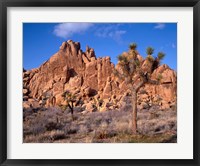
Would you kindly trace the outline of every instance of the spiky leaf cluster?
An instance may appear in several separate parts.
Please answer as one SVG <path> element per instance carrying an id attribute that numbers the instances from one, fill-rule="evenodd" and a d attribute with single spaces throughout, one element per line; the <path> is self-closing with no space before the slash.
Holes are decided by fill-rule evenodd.
<path id="1" fill-rule="evenodd" d="M 146 51 L 147 55 L 152 55 L 154 52 L 154 48 L 151 47 L 147 47 Z"/>
<path id="2" fill-rule="evenodd" d="M 159 60 L 163 60 L 164 56 L 165 58 L 165 53 L 161 52 L 159 52 L 157 56 Z"/>
<path id="3" fill-rule="evenodd" d="M 136 50 L 137 46 L 137 44 L 136 43 L 132 43 L 129 45 L 129 49 L 132 50 Z"/>
<path id="4" fill-rule="evenodd" d="M 129 56 L 123 55 L 119 55 L 118 58 L 119 63 L 118 63 L 122 71 L 122 73 L 120 73 L 116 70 L 114 71 L 114 75 L 118 76 L 120 79 L 124 79 L 128 83 L 132 82 L 132 79 L 140 64 L 139 61 L 135 55 L 131 54 L 127 55 Z"/>
<path id="5" fill-rule="evenodd" d="M 154 58 L 152 55 L 154 53 L 154 49 L 152 47 L 148 47 L 146 51 L 147 51 L 148 57 L 147 55 L 146 60 L 150 63 L 145 63 L 144 64 L 145 60 L 142 62 L 141 63 L 137 57 L 138 53 L 136 49 L 137 44 L 130 44 L 129 49 L 130 47 L 129 53 L 127 54 L 122 54 L 117 57 L 120 70 L 119 71 L 115 69 L 113 73 L 114 75 L 120 79 L 124 80 L 127 84 L 133 85 L 137 82 L 139 81 L 147 83 L 148 82 L 154 84 L 158 83 L 158 80 L 162 79 L 160 75 L 157 81 L 153 81 L 149 79 L 151 78 L 150 76 L 153 72 L 153 71 L 159 67 L 160 61 L 164 58 L 165 54 L 163 52 L 159 52 L 157 57 Z"/>
<path id="6" fill-rule="evenodd" d="M 62 95 L 62 96 L 66 101 L 67 103 L 71 102 L 75 102 L 76 100 L 76 96 L 68 91 L 65 91 Z"/>

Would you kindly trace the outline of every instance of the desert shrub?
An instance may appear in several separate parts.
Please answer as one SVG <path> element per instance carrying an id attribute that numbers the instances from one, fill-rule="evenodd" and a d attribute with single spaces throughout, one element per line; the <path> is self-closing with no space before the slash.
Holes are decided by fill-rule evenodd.
<path id="1" fill-rule="evenodd" d="M 25 137 L 24 142 L 27 143 L 33 142 L 36 143 L 41 143 L 45 142 L 46 143 L 50 143 L 56 140 L 64 139 L 66 137 L 63 131 L 58 130 L 54 130 L 52 131 L 46 132 L 38 135 L 36 136 L 32 135 Z"/>
<path id="2" fill-rule="evenodd" d="M 173 130 L 174 131 L 176 131 L 177 126 L 176 113 L 175 111 L 162 111 L 158 110 L 153 112 L 156 116 L 153 116 L 153 118 L 151 112 L 140 112 L 138 113 L 140 118 L 138 120 L 138 126 L 140 133 L 145 134 L 149 134 L 162 133 Z"/>
<path id="3" fill-rule="evenodd" d="M 160 111 L 160 107 L 157 103 L 161 100 L 156 100 L 158 101 L 154 101 L 151 107 L 150 107 L 148 111 L 151 112 L 153 112 Z"/>
<path id="4" fill-rule="evenodd" d="M 110 138 L 117 135 L 115 134 L 117 133 L 110 133 L 105 130 L 97 132 L 94 138 L 98 140 L 101 139 L 99 140 L 106 139 Z"/>
<path id="5" fill-rule="evenodd" d="M 80 112 L 84 111 L 84 108 L 80 106 L 78 108 L 78 106 L 74 108 L 75 113 L 76 112 Z"/>
<path id="6" fill-rule="evenodd" d="M 63 111 L 67 111 L 68 107 L 67 105 L 59 105 L 59 108 Z M 69 110 L 68 111 L 69 113 Z"/>
<path id="7" fill-rule="evenodd" d="M 88 133 L 89 129 L 87 125 L 80 125 L 79 128 L 78 132 L 79 134 L 83 134 Z"/>
<path id="8" fill-rule="evenodd" d="M 164 78 L 163 77 L 162 74 L 159 73 L 157 77 L 157 80 L 160 81 Z"/>
<path id="9" fill-rule="evenodd" d="M 66 135 L 75 134 L 78 132 L 79 128 L 78 126 L 73 123 L 69 123 L 65 125 L 62 130 L 64 131 Z"/>
<path id="10" fill-rule="evenodd" d="M 40 124 L 42 123 L 35 123 L 37 124 L 33 125 L 29 128 L 29 132 L 35 135 L 39 135 L 38 134 L 43 132 L 47 130 L 46 129 L 43 125 Z"/>
<path id="11" fill-rule="evenodd" d="M 124 111 L 128 112 L 132 111 L 132 105 L 130 104 L 126 104 L 120 108 L 120 111 L 124 112 Z"/>
<path id="12" fill-rule="evenodd" d="M 138 112 L 138 120 L 144 120 L 147 119 L 145 120 L 150 119 L 150 114 L 149 113 L 145 113 L 145 110 L 142 110 Z"/>
<path id="13" fill-rule="evenodd" d="M 48 121 L 45 125 L 46 130 L 49 131 L 56 129 L 56 130 L 61 128 L 61 124 L 58 123 L 58 121 L 54 121 L 50 120 L 51 121 Z"/>
<path id="14" fill-rule="evenodd" d="M 50 139 L 54 141 L 54 140 L 63 139 L 65 138 L 65 134 L 64 131 L 58 130 L 54 130 L 49 133 Z M 47 133 L 47 135 L 48 135 L 48 134 Z"/>

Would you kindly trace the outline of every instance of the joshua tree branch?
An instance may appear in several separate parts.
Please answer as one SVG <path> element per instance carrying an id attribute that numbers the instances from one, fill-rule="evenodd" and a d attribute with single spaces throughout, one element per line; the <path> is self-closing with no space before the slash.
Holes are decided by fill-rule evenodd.
<path id="1" fill-rule="evenodd" d="M 145 81 L 144 80 L 140 81 L 136 86 L 135 88 L 136 94 L 138 92 L 141 87 L 145 84 Z"/>
<path id="2" fill-rule="evenodd" d="M 73 109 L 71 105 L 68 103 L 68 107 L 72 110 Z"/>

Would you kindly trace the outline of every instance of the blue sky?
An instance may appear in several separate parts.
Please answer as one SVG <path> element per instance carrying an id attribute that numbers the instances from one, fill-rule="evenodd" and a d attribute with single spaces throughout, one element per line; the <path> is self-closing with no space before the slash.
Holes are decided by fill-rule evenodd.
<path id="1" fill-rule="evenodd" d="M 74 41 L 79 41 L 81 44 L 81 48 L 84 52 L 87 45 L 94 49 L 97 57 L 110 56 L 112 61 L 115 65 L 117 62 L 117 56 L 123 52 L 128 50 L 129 43 L 136 42 L 138 46 L 137 49 L 144 58 L 146 55 L 146 48 L 151 45 L 155 50 L 153 55 L 156 56 L 159 51 L 165 52 L 166 56 L 162 63 L 169 65 L 173 69 L 177 69 L 177 23 L 23 23 L 23 67 L 26 69 L 30 69 L 38 67 L 45 61 L 49 59 L 52 55 L 58 51 L 60 46 L 62 42 L 71 39 Z"/>

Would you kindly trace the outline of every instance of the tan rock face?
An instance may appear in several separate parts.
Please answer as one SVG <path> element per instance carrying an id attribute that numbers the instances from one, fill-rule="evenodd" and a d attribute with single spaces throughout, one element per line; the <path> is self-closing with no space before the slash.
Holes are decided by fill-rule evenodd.
<path id="1" fill-rule="evenodd" d="M 125 82 L 113 76 L 113 70 L 115 69 L 121 72 L 118 65 L 114 66 L 110 61 L 110 57 L 96 58 L 94 49 L 87 46 L 85 52 L 82 51 L 79 42 L 73 42 L 72 40 L 64 41 L 60 47 L 60 50 L 38 68 L 27 71 L 23 70 L 23 98 L 26 103 L 23 104 L 27 107 L 30 103 L 29 99 L 32 98 L 41 103 L 43 102 L 43 98 L 47 97 L 46 105 L 53 105 L 50 98 L 47 94 L 55 98 L 55 105 L 61 105 L 64 101 L 62 95 L 64 91 L 76 92 L 80 98 L 84 99 L 85 105 L 90 112 L 92 109 L 91 104 L 88 104 L 91 97 L 97 97 L 102 100 L 107 101 L 107 103 L 103 102 L 103 103 L 99 110 L 104 111 L 113 108 L 119 107 L 122 96 L 127 92 L 128 88 Z M 146 85 L 139 91 L 145 91 L 146 93 L 142 95 L 139 94 L 138 99 L 139 103 L 153 103 L 159 98 L 164 101 L 169 102 L 176 100 L 176 73 L 166 65 L 161 65 L 156 69 L 152 75 L 152 80 L 160 80 L 160 85 Z M 148 71 L 150 67 L 147 61 L 144 61 L 142 57 L 138 54 L 137 56 L 139 60 L 143 65 L 142 68 Z M 110 107 L 109 102 L 114 103 Z M 127 56 L 128 56 L 128 53 L 122 53 Z M 116 99 L 112 99 L 114 95 Z M 166 103 L 162 104 L 166 106 Z"/>
<path id="2" fill-rule="evenodd" d="M 177 80 L 175 71 L 171 70 L 167 65 L 162 65 L 156 69 L 152 75 L 152 79 L 160 79 L 160 82 L 161 84 L 154 87 L 152 91 L 153 93 L 153 95 L 158 94 L 167 101 L 172 101 L 176 95 L 176 92 Z"/>
<path id="3" fill-rule="evenodd" d="M 92 62 L 87 63 L 85 68 L 84 81 L 84 85 L 87 86 L 91 87 L 93 89 L 98 90 L 98 85 L 97 87 L 98 82 L 97 77 L 97 63 L 96 61 L 92 61 Z"/>

